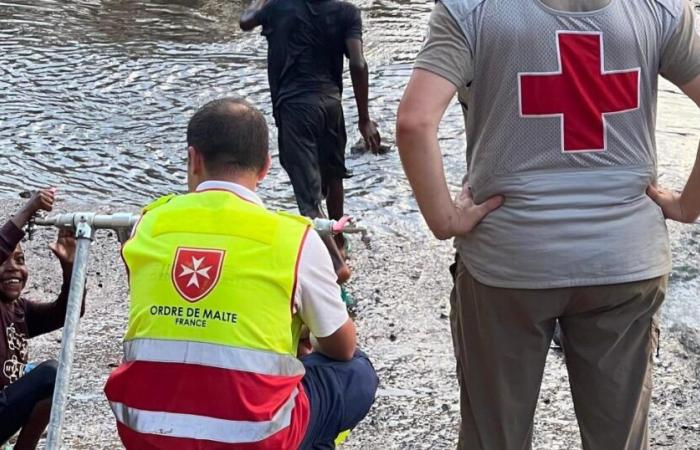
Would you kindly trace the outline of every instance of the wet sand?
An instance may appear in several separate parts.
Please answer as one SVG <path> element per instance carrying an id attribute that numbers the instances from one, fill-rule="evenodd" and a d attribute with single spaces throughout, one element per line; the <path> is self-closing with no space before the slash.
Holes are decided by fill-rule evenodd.
<path id="1" fill-rule="evenodd" d="M 353 433 L 343 449 L 455 449 L 459 412 L 459 398 L 449 326 L 449 296 L 451 282 L 447 268 L 453 257 L 450 244 L 430 239 L 412 239 L 385 234 L 377 237 L 370 252 L 355 241 L 352 265 L 355 271 L 349 289 L 358 302 L 355 312 L 362 347 L 371 356 L 381 381 L 377 401 L 370 414 Z M 88 286 L 87 311 L 81 323 L 70 400 L 65 423 L 65 449 L 120 449 L 113 418 L 102 392 L 105 379 L 121 359 L 121 337 L 126 325 L 127 287 L 115 237 L 101 231 L 93 245 Z M 652 448 L 700 449 L 700 348 L 697 330 L 663 328 L 661 354 L 655 364 L 651 433 Z M 536 417 L 534 447 L 538 449 L 577 449 L 580 445 L 562 353 L 550 350 Z M 33 240 L 25 243 L 30 275 L 26 297 L 53 300 L 59 289 L 59 268 L 47 246 L 54 234 L 53 230 L 39 230 Z M 58 356 L 60 344 L 60 331 L 31 340 L 30 359 L 35 360 Z M 0 206 L 5 218 L 19 203 L 5 200 Z M 57 211 L 74 211 L 79 208 L 58 204 Z M 119 210 L 103 206 L 102 212 Z"/>

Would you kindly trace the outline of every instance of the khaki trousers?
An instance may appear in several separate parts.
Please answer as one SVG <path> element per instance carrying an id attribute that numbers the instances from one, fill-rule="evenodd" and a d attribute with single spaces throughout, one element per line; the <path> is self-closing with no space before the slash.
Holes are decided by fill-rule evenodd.
<path id="1" fill-rule="evenodd" d="M 555 319 L 559 318 L 572 395 L 584 450 L 648 450 L 648 415 L 651 393 L 651 374 L 653 351 L 659 334 L 653 317 L 664 300 L 667 277 L 616 285 L 538 290 L 503 289 L 486 286 L 475 280 L 458 257 L 455 273 L 455 283 L 451 298 L 451 322 L 459 382 L 462 420 L 458 448 L 465 450 L 522 450 L 531 448 L 533 421 L 546 359 L 555 326 Z"/>

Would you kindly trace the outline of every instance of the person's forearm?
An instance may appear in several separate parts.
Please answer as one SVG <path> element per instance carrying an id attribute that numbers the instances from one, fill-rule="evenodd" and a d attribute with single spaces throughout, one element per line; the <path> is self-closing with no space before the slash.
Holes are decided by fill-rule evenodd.
<path id="1" fill-rule="evenodd" d="M 700 215 L 700 148 L 699 148 L 694 166 L 687 182 L 681 194 L 681 203 L 684 213 L 690 217 L 691 221 L 697 220 Z"/>
<path id="2" fill-rule="evenodd" d="M 63 286 L 70 286 L 71 278 L 72 280 L 73 264 L 71 263 L 65 262 L 61 262 L 62 278 L 63 282 Z"/>
<path id="3" fill-rule="evenodd" d="M 416 200 L 429 228 L 438 239 L 447 239 L 452 237 L 451 224 L 455 213 L 455 209 L 446 180 L 437 135 L 437 127 L 430 124 L 411 123 L 402 119 L 399 112 L 399 118 L 397 122 L 397 143 L 403 167 L 414 193 Z"/>
<path id="4" fill-rule="evenodd" d="M 475 203 L 468 186 L 464 186 L 456 198 L 452 199 L 446 180 L 438 138 L 439 125 L 451 100 L 457 89 L 457 85 L 439 75 L 423 69 L 416 69 L 412 75 L 400 104 L 397 116 L 397 143 L 404 170 L 410 183 L 420 210 L 432 232 L 438 239 L 447 239 L 469 233 L 489 214 L 503 204 L 504 198 L 498 195 L 489 198 L 479 204 Z"/>
<path id="5" fill-rule="evenodd" d="M 700 144 L 695 163 L 690 176 L 682 192 L 680 199 L 680 204 L 684 221 L 694 222 L 700 215 Z M 696 75 L 692 80 L 685 84 L 680 86 L 681 90 L 700 107 L 700 75 Z"/>
<path id="6" fill-rule="evenodd" d="M 20 211 L 13 216 L 11 220 L 17 228 L 22 229 L 29 221 L 34 213 L 30 209 L 25 207 L 20 210 Z"/>
<path id="7" fill-rule="evenodd" d="M 62 327 L 65 321 L 65 316 L 67 308 L 67 303 L 69 291 L 69 285 L 64 282 L 60 293 L 55 301 L 50 303 L 42 302 L 26 301 L 25 315 L 28 329 L 29 337 L 31 338 L 51 332 Z"/>
<path id="8" fill-rule="evenodd" d="M 358 112 L 358 116 L 359 122 L 367 121 L 370 120 L 368 109 L 368 68 L 367 64 L 364 60 L 360 63 L 350 65 L 350 71 L 354 94 Z"/>

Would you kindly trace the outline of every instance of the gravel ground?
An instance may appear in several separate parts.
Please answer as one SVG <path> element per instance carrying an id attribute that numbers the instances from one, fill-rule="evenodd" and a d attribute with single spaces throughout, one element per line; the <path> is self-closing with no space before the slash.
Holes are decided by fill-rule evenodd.
<path id="1" fill-rule="evenodd" d="M 358 302 L 355 312 L 362 346 L 373 360 L 381 381 L 376 404 L 370 414 L 353 433 L 343 449 L 447 449 L 455 447 L 459 413 L 458 395 L 448 318 L 451 283 L 447 269 L 452 257 L 450 245 L 429 238 L 409 239 L 399 236 L 381 235 L 375 241 L 371 252 L 357 245 L 352 263 L 356 273 L 349 288 Z M 116 239 L 102 231 L 93 245 L 88 286 L 87 311 L 81 323 L 64 434 L 65 449 L 120 449 L 112 416 L 102 392 L 104 382 L 121 357 L 121 337 L 126 325 L 127 294 L 125 273 L 118 255 Z M 662 334 L 662 351 L 655 368 L 651 431 L 652 448 L 700 449 L 700 342 L 698 330 L 665 329 Z M 534 447 L 540 449 L 580 449 L 578 432 L 568 388 L 568 382 L 561 352 L 550 351 L 536 417 Z M 25 243 L 30 274 L 27 297 L 52 300 L 59 288 L 59 268 L 47 246 L 54 233 L 40 229 L 33 240 Z M 30 357 L 34 360 L 57 356 L 60 345 L 60 331 L 31 340 Z M 0 207 L 8 215 L 19 203 L 4 201 Z M 76 210 L 60 204 L 61 210 Z"/>

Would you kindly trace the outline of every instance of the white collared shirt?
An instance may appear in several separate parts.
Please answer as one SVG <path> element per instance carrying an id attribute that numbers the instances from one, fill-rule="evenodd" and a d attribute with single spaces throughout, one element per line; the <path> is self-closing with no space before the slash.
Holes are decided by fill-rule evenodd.
<path id="1" fill-rule="evenodd" d="M 341 294 L 329 252 L 316 232 L 309 232 L 301 250 L 298 272 L 297 285 L 294 295 L 295 312 L 307 326 L 312 334 L 317 337 L 328 337 L 344 325 L 349 318 L 346 307 L 341 298 Z M 196 191 L 209 190 L 227 190 L 251 202 L 264 208 L 263 202 L 256 193 L 241 185 L 235 183 L 220 181 L 205 181 L 197 187 Z"/>

